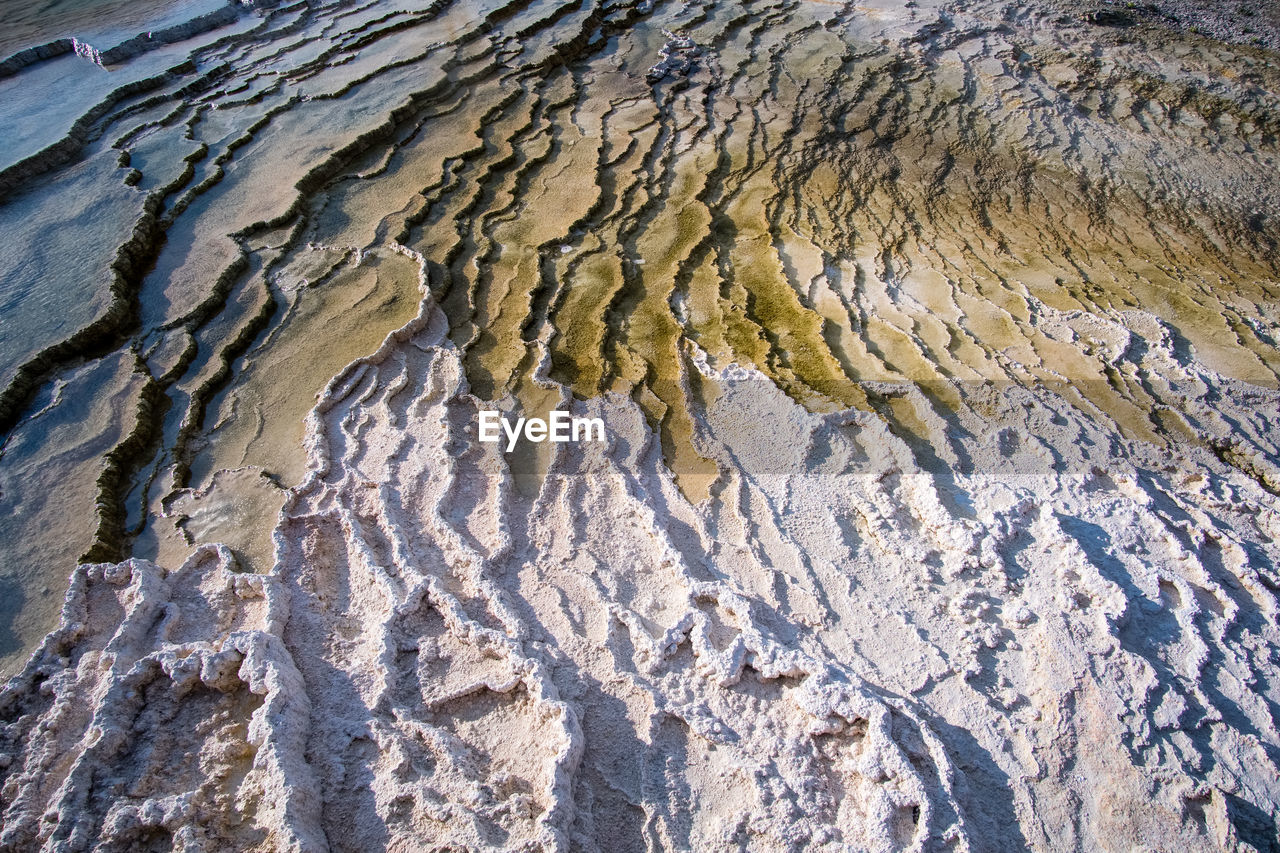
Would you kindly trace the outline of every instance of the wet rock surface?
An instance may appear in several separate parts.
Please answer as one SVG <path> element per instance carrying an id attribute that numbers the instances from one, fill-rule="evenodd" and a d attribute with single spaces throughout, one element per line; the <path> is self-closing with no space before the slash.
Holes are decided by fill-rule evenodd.
<path id="1" fill-rule="evenodd" d="M 1095 4 L 1085 12 L 1085 20 L 1098 26 L 1129 27 L 1146 23 L 1183 34 L 1196 35 L 1240 45 L 1263 47 L 1273 51 L 1280 47 L 1280 9 L 1273 4 L 1251 0 L 1218 3 L 1201 0 L 1154 0 L 1154 2 L 1106 2 Z"/>
<path id="2" fill-rule="evenodd" d="M 0 67 L 0 112 L 16 130 L 0 144 L 0 219 L 11 251 L 0 260 L 0 566 L 8 685 L 0 697 L 0 850 L 740 849 L 901 850 L 1275 849 L 1278 780 L 1280 233 L 1280 77 L 1266 30 L 1243 32 L 1244 6 L 1027 3 L 302 3 L 194 10 L 186 19 L 67 32 L 39 17 Z M 606 444 L 528 445 L 510 454 L 473 439 L 479 410 L 541 416 L 554 407 L 605 420 Z"/>

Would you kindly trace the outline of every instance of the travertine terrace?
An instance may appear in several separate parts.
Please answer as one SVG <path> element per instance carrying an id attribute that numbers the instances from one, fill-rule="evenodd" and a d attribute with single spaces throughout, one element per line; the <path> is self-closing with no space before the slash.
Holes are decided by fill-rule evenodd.
<path id="1" fill-rule="evenodd" d="M 79 850 L 1277 850 L 1280 801 L 1280 248 L 1280 68 L 1272 9 L 1197 3 L 917 2 L 314 2 L 24 5 L 0 43 L 0 431 L 0 652 L 11 680 L 0 696 L 0 851 Z M 476 441 L 479 411 L 542 416 L 553 409 L 606 423 L 608 442 L 506 446 Z"/>

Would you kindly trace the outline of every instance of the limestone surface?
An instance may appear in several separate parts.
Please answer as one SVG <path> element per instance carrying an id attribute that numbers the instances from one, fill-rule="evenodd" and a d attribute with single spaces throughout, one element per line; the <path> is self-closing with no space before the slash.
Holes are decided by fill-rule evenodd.
<path id="1" fill-rule="evenodd" d="M 0 178 L 0 646 L 9 682 L 0 694 L 0 851 L 709 850 L 933 851 L 1278 850 L 1280 842 L 1280 179 L 1280 74 L 1270 10 L 1178 2 L 633 2 L 267 2 L 152 5 L 119 18 L 31 6 L 0 56 Z M 481 410 L 516 419 L 559 411 L 605 423 L 603 443 L 478 442 Z"/>

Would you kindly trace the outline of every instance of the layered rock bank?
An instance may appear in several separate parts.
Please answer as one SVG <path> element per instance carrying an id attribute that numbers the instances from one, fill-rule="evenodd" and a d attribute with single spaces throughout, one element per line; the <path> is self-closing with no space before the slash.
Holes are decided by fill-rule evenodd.
<path id="1" fill-rule="evenodd" d="M 0 112 L 28 120 L 3 145 L 0 364 L 0 491 L 9 683 L 0 697 L 0 850 L 904 850 L 1274 850 L 1280 797 L 1277 718 L 1280 271 L 1277 164 L 1280 77 L 1265 37 L 1232 39 L 1170 7 L 1036 3 L 287 3 L 194 14 L 94 58 L 49 49 L 2 66 Z M 504 445 L 476 440 L 480 411 L 522 416 L 560 410 L 605 423 L 607 442 Z M 62 102 L 47 103 L 54 79 L 79 83 Z M 1223 7 L 1204 12 L 1225 28 L 1243 12 Z"/>

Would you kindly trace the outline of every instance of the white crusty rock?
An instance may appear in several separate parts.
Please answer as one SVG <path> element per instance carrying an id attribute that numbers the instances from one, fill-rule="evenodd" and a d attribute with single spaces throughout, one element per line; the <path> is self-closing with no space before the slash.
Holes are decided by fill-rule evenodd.
<path id="1" fill-rule="evenodd" d="M 421 317 L 334 380 L 309 420 L 310 477 L 291 493 L 275 535 L 278 565 L 268 576 L 236 575 L 226 549 L 205 546 L 172 573 L 140 560 L 77 569 L 59 628 L 3 694 L 4 850 L 132 849 L 161 842 L 178 850 L 609 849 L 611 837 L 662 849 L 938 850 L 1123 848 L 1246 849 L 1241 826 L 1280 802 L 1270 684 L 1276 581 L 1250 557 L 1276 510 L 1259 485 L 1200 449 L 1157 454 L 1133 443 L 1123 459 L 1088 455 L 1094 424 L 1058 413 L 1082 456 L 1063 469 L 1027 471 L 996 453 L 972 475 L 945 481 L 912 465 L 910 453 L 872 417 L 810 414 L 747 370 L 701 366 L 722 385 L 696 440 L 722 466 L 722 501 L 691 505 L 676 487 L 641 411 L 628 399 L 562 400 L 574 412 L 607 420 L 609 444 L 554 445 L 538 493 L 524 495 L 496 446 L 466 440 L 484 403 L 471 396 L 439 310 L 427 299 Z M 1030 422 L 1050 399 L 1020 407 Z"/>

